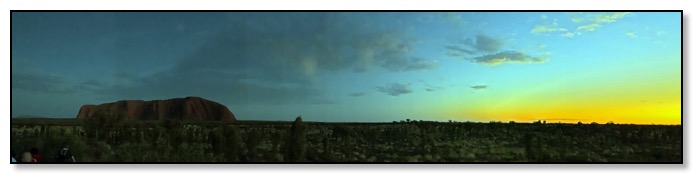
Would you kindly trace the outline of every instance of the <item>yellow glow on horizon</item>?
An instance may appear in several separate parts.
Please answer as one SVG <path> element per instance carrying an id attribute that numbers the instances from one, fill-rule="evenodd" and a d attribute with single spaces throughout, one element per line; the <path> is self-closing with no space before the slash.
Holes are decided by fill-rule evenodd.
<path id="1" fill-rule="evenodd" d="M 511 121 L 526 122 L 538 120 L 545 120 L 549 122 L 592 123 L 590 122 L 605 123 L 611 121 L 616 123 L 635 124 L 681 124 L 681 76 L 680 61 L 670 61 L 666 62 L 648 62 L 634 66 L 622 67 L 596 72 L 583 73 L 550 83 L 538 84 L 534 86 L 518 86 L 505 90 L 488 91 L 483 95 L 469 95 L 452 99 L 442 109 L 446 110 L 444 114 L 450 119 L 489 121 Z M 675 66 L 669 69 L 654 70 L 650 68 L 652 63 L 663 63 Z"/>

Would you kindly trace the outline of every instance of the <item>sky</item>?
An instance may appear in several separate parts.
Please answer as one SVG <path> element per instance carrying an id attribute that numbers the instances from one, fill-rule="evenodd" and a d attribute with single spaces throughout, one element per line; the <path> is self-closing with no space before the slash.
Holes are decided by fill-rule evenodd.
<path id="1" fill-rule="evenodd" d="M 81 105 L 106 103 L 122 100 L 151 100 L 197 96 L 224 104 L 240 120 L 291 120 L 300 115 L 305 121 L 350 122 L 388 122 L 408 119 L 442 121 L 506 121 L 527 122 L 537 120 L 552 122 L 607 122 L 645 124 L 681 124 L 681 14 L 658 12 L 456 12 L 313 12 L 307 13 L 271 12 L 113 12 L 12 12 L 11 17 L 11 117 L 28 116 L 75 118 Z"/>

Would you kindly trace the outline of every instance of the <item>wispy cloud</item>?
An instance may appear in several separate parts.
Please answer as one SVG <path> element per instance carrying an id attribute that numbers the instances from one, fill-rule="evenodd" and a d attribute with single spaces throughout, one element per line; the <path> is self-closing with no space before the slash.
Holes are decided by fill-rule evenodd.
<path id="1" fill-rule="evenodd" d="M 77 85 L 76 87 L 78 90 L 89 91 L 97 90 L 104 87 L 106 85 L 102 82 L 97 80 L 91 79 L 92 80 L 88 80 L 82 83 Z"/>
<path id="2" fill-rule="evenodd" d="M 500 51 L 503 46 L 503 42 L 497 39 L 482 35 L 477 35 L 474 40 L 469 38 L 465 39 L 457 39 L 456 42 L 459 45 L 449 45 L 444 47 L 448 50 L 448 56 L 461 58 L 476 63 L 488 65 L 496 65 L 508 62 L 535 63 L 542 63 L 548 61 L 548 57 L 533 57 L 517 51 Z M 544 49 L 546 46 L 542 44 L 539 49 Z M 548 56 L 547 54 L 542 56 Z"/>
<path id="3" fill-rule="evenodd" d="M 448 55 L 460 57 L 467 55 L 470 55 L 484 53 L 491 53 L 499 51 L 503 45 L 503 41 L 496 39 L 483 35 L 478 35 L 473 39 L 469 38 L 463 39 L 457 39 L 455 45 L 449 45 L 444 47 L 448 50 Z"/>
<path id="4" fill-rule="evenodd" d="M 578 32 L 579 31 L 581 30 L 588 31 L 594 31 L 598 29 L 598 28 L 602 26 L 598 23 L 593 23 L 585 25 L 584 25 L 577 27 Z"/>
<path id="5" fill-rule="evenodd" d="M 564 13 L 566 17 L 568 17 L 571 21 L 575 23 L 579 23 L 585 20 L 585 12 L 567 12 L 565 13 Z"/>
<path id="6" fill-rule="evenodd" d="M 431 92 L 446 89 L 444 88 L 439 86 L 435 86 L 426 84 L 424 89 L 429 92 Z"/>
<path id="7" fill-rule="evenodd" d="M 567 32 L 560 35 L 563 37 L 570 38 L 575 37 L 575 34 L 571 32 Z"/>
<path id="8" fill-rule="evenodd" d="M 458 46 L 452 45 L 447 45 L 449 46 L 444 47 L 452 52 L 451 54 L 457 54 L 461 55 L 470 54 L 474 54 L 477 52 L 468 49 L 462 48 Z"/>
<path id="9" fill-rule="evenodd" d="M 34 72 L 11 72 L 11 88 L 13 89 L 30 91 L 35 92 L 48 93 L 61 94 L 65 93 L 76 92 L 66 81 L 63 77 L 50 74 L 46 73 Z"/>
<path id="10" fill-rule="evenodd" d="M 126 83 L 98 84 L 99 81 L 84 83 L 80 87 L 104 98 L 119 100 L 124 98 L 141 99 L 154 99 L 187 96 L 200 96 L 235 105 L 276 104 L 328 104 L 333 103 L 318 86 L 316 79 L 327 74 L 345 72 L 357 72 L 364 73 L 374 69 L 396 72 L 433 70 L 439 67 L 436 59 L 415 57 L 409 54 L 416 49 L 416 39 L 409 32 L 396 28 L 385 28 L 373 27 L 375 21 L 385 19 L 384 15 L 346 15 L 339 13 L 289 13 L 281 14 L 259 13 L 234 13 L 229 15 L 228 22 L 234 24 L 209 34 L 196 47 L 169 68 L 147 75 L 117 74 L 117 78 Z M 412 92 L 407 86 L 393 85 L 377 88 L 395 96 Z M 353 93 L 348 96 L 356 97 L 365 95 L 365 93 Z M 487 46 L 479 45 L 480 49 L 493 49 Z M 480 42 L 484 44 L 492 44 L 482 38 Z M 291 34 L 284 33 L 291 30 Z"/>
<path id="11" fill-rule="evenodd" d="M 591 19 L 596 23 L 611 23 L 621 19 L 629 15 L 631 15 L 631 12 L 613 12 L 615 13 L 603 14 L 599 14 L 595 16 Z"/>
<path id="12" fill-rule="evenodd" d="M 356 93 L 350 93 L 349 96 L 354 97 L 358 97 L 363 96 L 367 93 L 363 92 L 360 92 Z"/>
<path id="13" fill-rule="evenodd" d="M 503 44 L 504 43 L 499 40 L 483 35 L 477 35 L 476 38 L 476 42 L 473 44 L 467 44 L 472 47 L 479 51 L 490 52 L 495 52 L 499 50 Z"/>
<path id="14" fill-rule="evenodd" d="M 413 71 L 430 70 L 438 68 L 438 62 L 437 60 L 433 60 L 420 58 L 411 59 L 395 58 L 390 58 L 392 59 L 387 59 L 382 62 L 381 67 L 382 67 L 388 70 L 396 72 L 399 71 Z"/>
<path id="15" fill-rule="evenodd" d="M 548 33 L 553 32 L 558 30 L 558 26 L 554 25 L 535 25 L 530 32 L 533 33 L 537 34 L 540 33 Z"/>
<path id="16" fill-rule="evenodd" d="M 146 98 L 165 98 L 194 95 L 218 100 L 230 104 L 284 104 L 307 103 L 331 103 L 316 83 L 316 77 L 331 73 L 352 71 L 365 72 L 371 69 L 379 69 L 391 71 L 418 71 L 434 69 L 438 66 L 434 59 L 412 58 L 410 52 L 416 48 L 416 39 L 405 31 L 395 28 L 384 29 L 373 26 L 375 21 L 385 19 L 384 15 L 344 15 L 340 13 L 234 13 L 229 15 L 228 22 L 234 24 L 210 33 L 210 37 L 206 37 L 189 53 L 173 63 L 171 67 L 151 74 L 137 76 L 119 75 L 129 83 L 119 83 L 98 85 L 84 83 L 82 87 L 105 97 L 116 99 L 129 98 L 141 99 Z M 291 34 L 284 33 L 291 30 Z"/>
<path id="17" fill-rule="evenodd" d="M 398 96 L 404 94 L 412 93 L 413 91 L 406 85 L 398 83 L 391 83 L 385 86 L 378 86 L 376 87 L 379 92 L 382 92 L 392 96 Z"/>
<path id="18" fill-rule="evenodd" d="M 488 85 L 474 85 L 469 87 L 472 89 L 475 90 L 483 90 L 488 88 Z"/>
<path id="19" fill-rule="evenodd" d="M 638 37 L 637 32 L 627 32 L 625 35 L 628 37 L 633 39 Z"/>
<path id="20" fill-rule="evenodd" d="M 547 34 L 555 32 L 561 32 L 560 36 L 568 38 L 572 38 L 582 34 L 582 32 L 592 32 L 597 30 L 602 27 L 606 24 L 615 22 L 632 14 L 633 13 L 627 12 L 617 12 L 613 13 L 600 13 L 596 14 L 590 13 L 569 13 L 568 16 L 571 20 L 571 21 L 579 25 L 572 31 L 568 30 L 565 26 L 560 26 L 555 20 L 552 24 L 548 24 L 536 25 L 532 30 L 531 28 L 530 33 L 539 34 Z"/>
<path id="21" fill-rule="evenodd" d="M 627 12 L 615 12 L 613 13 L 601 13 L 588 18 L 589 23 L 578 27 L 577 30 L 594 31 L 606 24 L 615 22 L 619 20 L 632 14 L 633 13 Z"/>
<path id="22" fill-rule="evenodd" d="M 543 63 L 549 60 L 547 58 L 537 57 L 533 57 L 519 52 L 513 51 L 505 51 L 503 52 L 476 57 L 472 58 L 469 58 L 470 61 L 481 64 L 492 65 L 496 65 L 509 62 L 526 63 Z"/>
<path id="23" fill-rule="evenodd" d="M 227 73 L 216 71 L 202 71 L 198 70 L 178 71 L 172 70 L 146 76 L 138 77 L 128 80 L 134 82 L 129 84 L 110 84 L 95 88 L 88 88 L 92 92 L 105 100 L 140 99 L 156 99 L 189 96 L 199 96 L 228 104 L 239 105 L 269 105 L 292 104 L 330 104 L 334 102 L 324 96 L 324 92 L 314 87 L 312 82 L 308 81 L 304 84 L 297 84 L 297 81 L 273 82 L 266 81 L 263 78 L 251 76 L 243 77 L 243 75 L 237 76 L 227 76 Z"/>

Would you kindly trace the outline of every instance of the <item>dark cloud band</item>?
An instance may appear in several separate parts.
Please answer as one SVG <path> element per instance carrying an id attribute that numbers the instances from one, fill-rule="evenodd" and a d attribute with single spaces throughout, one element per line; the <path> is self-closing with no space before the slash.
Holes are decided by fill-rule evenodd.
<path id="1" fill-rule="evenodd" d="M 382 92 L 392 96 L 398 96 L 404 94 L 412 93 L 413 91 L 406 85 L 398 83 L 391 83 L 385 86 L 380 86 L 376 87 L 379 92 Z"/>

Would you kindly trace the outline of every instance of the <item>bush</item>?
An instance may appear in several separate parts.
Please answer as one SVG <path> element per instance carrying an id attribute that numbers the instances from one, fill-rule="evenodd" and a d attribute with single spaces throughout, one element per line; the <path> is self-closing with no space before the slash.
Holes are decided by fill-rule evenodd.
<path id="1" fill-rule="evenodd" d="M 302 162 L 305 160 L 306 148 L 306 125 L 303 124 L 301 117 L 297 117 L 291 128 L 289 133 L 290 133 L 288 141 L 286 146 L 287 148 L 285 159 L 285 161 L 290 162 Z"/>
<path id="2" fill-rule="evenodd" d="M 248 154 L 247 156 L 249 161 L 257 161 L 258 159 L 258 155 L 259 153 L 257 149 L 258 145 L 260 145 L 263 139 L 263 135 L 260 130 L 254 129 L 250 129 L 246 134 L 245 139 L 245 143 Z"/>
<path id="3" fill-rule="evenodd" d="M 223 131 L 224 131 L 224 135 L 227 136 L 227 143 L 228 143 L 225 147 L 224 151 L 224 155 L 227 162 L 238 162 L 239 160 L 239 151 L 241 147 L 242 139 L 241 135 L 240 130 L 237 126 L 225 125 Z"/>
<path id="4" fill-rule="evenodd" d="M 110 144 L 114 144 L 118 142 L 120 136 L 119 131 L 122 131 L 126 123 L 126 117 L 123 113 L 119 112 L 112 111 L 106 108 L 96 110 L 96 114 L 91 117 L 82 120 L 85 131 L 89 139 L 93 139 L 97 141 L 105 141 Z"/>

